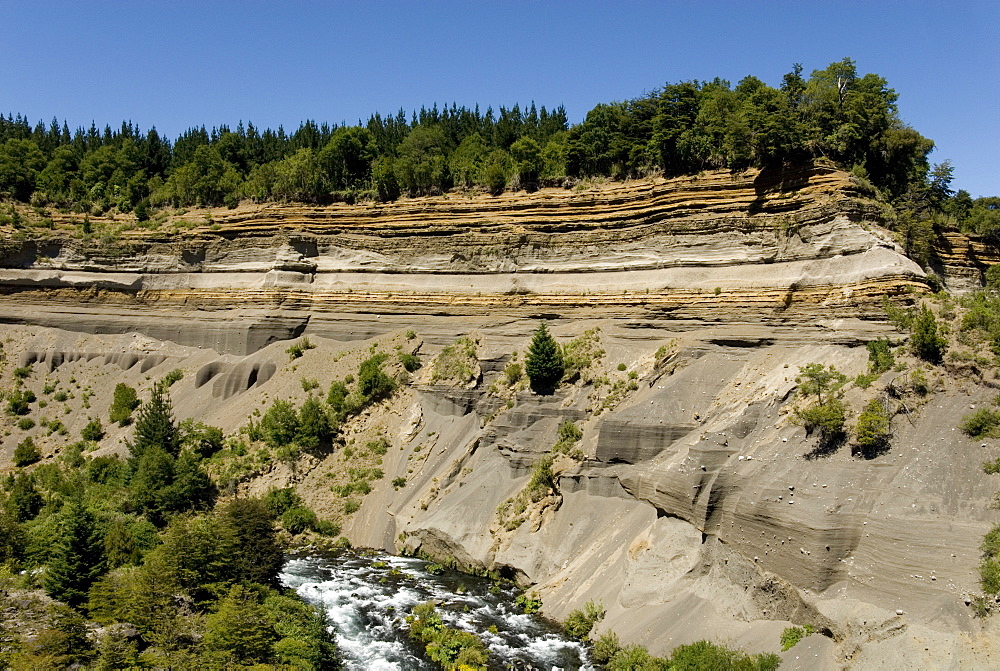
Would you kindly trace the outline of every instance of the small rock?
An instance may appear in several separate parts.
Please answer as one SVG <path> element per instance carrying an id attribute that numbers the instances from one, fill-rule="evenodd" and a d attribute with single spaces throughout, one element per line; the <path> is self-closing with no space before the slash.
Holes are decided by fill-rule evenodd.
<path id="1" fill-rule="evenodd" d="M 905 612 L 901 609 L 898 609 L 894 612 L 896 612 L 896 615 L 903 615 L 904 613 Z"/>

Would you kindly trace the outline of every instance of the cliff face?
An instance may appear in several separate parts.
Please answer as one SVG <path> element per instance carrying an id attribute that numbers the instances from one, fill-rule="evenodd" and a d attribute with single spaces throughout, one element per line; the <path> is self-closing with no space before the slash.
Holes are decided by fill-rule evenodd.
<path id="1" fill-rule="evenodd" d="M 303 372 L 324 387 L 353 371 L 373 348 L 417 350 L 426 364 L 403 390 L 348 424 L 343 440 L 355 447 L 380 436 L 391 444 L 379 467 L 386 473 L 343 527 L 354 544 L 430 553 L 469 568 L 496 570 L 536 586 L 549 615 L 561 618 L 590 599 L 603 603 L 608 614 L 599 627 L 660 652 L 705 637 L 774 652 L 784 626 L 809 623 L 829 636 L 811 636 L 783 656 L 788 668 L 987 666 L 994 647 L 963 601 L 976 588 L 979 539 L 989 526 L 994 485 L 979 467 L 995 448 L 966 440 L 953 428 L 964 409 L 996 393 L 929 372 L 929 400 L 905 397 L 889 452 L 864 459 L 847 445 L 825 451 L 792 418 L 797 369 L 809 363 L 833 364 L 851 376 L 868 370 L 864 342 L 894 333 L 881 316 L 881 299 L 926 290 L 924 273 L 901 253 L 853 194 L 846 174 L 818 168 L 790 174 L 726 173 L 494 198 L 450 196 L 376 206 L 299 207 L 271 206 L 213 214 L 213 225 L 178 236 L 125 235 L 111 247 L 68 239 L 8 244 L 0 277 L 0 315 L 11 340 L 5 348 L 12 365 L 35 361 L 53 376 L 110 377 L 95 388 L 92 406 L 104 414 L 114 380 L 142 386 L 178 367 L 186 373 L 171 389 L 178 418 L 195 417 L 231 432 L 275 398 L 303 398 Z M 538 396 L 505 381 L 504 368 L 527 344 L 541 317 L 564 344 L 594 328 L 586 373 L 551 396 Z M 330 490 L 331 475 L 346 469 L 348 457 L 339 449 L 329 456 L 270 466 L 239 486 L 250 493 L 293 483 L 320 516 L 342 516 L 342 501 Z M 584 430 L 575 456 L 556 454 L 552 487 L 518 511 L 517 503 L 538 459 L 550 453 L 566 420 Z M 432 357 L 462 334 L 478 341 L 473 381 L 459 386 L 432 379 Z M 857 409 L 876 394 L 907 394 L 908 373 L 893 370 L 867 390 L 852 388 L 844 400 Z M 318 346 L 290 364 L 281 340 L 303 333 Z M 113 428 L 100 450 L 115 451 L 128 430 Z M 5 464 L 19 436 L 16 432 L 2 443 Z"/>
<path id="2" fill-rule="evenodd" d="M 638 317 L 769 323 L 806 323 L 818 317 L 872 317 L 880 298 L 923 286 L 921 271 L 868 222 L 870 214 L 854 200 L 846 174 L 814 167 L 794 173 L 711 173 L 695 178 L 606 185 L 583 191 L 550 190 L 501 198 L 448 196 L 374 206 L 299 207 L 272 205 L 210 215 L 214 224 L 177 236 L 129 233 L 110 244 L 67 239 L 8 244 L 0 265 L 0 303 L 7 320 L 100 332 L 140 331 L 154 337 L 246 355 L 270 341 L 308 332 L 344 339 L 378 333 L 365 320 L 343 319 L 343 315 L 378 314 L 392 322 L 409 321 L 414 316 L 528 316 L 532 315 Z"/>

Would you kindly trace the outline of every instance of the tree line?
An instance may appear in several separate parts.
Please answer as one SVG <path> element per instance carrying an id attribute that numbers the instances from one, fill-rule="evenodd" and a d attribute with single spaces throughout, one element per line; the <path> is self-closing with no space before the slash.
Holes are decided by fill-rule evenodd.
<path id="1" fill-rule="evenodd" d="M 491 108 L 444 106 L 385 116 L 377 113 L 355 125 L 320 124 L 308 119 L 292 133 L 247 125 L 189 128 L 173 141 L 126 121 L 118 128 L 92 126 L 71 131 L 65 122 L 31 123 L 24 116 L 0 116 L 0 193 L 17 200 L 86 212 L 133 212 L 143 221 L 152 208 L 235 205 L 242 200 L 318 203 L 364 200 L 384 201 L 463 188 L 499 193 L 508 189 L 531 189 L 586 177 L 622 179 L 658 174 L 677 176 L 707 170 L 781 166 L 825 156 L 852 172 L 891 202 L 918 206 L 935 179 L 927 157 L 935 144 L 900 120 L 897 94 L 881 75 L 859 73 L 855 62 L 847 58 L 806 75 L 797 63 L 776 88 L 751 75 L 733 85 L 725 80 L 671 82 L 631 100 L 597 104 L 580 124 L 569 125 L 564 107 Z M 978 232 L 999 226 L 996 199 L 972 200 L 966 192 L 945 195 L 960 198 L 954 206 L 959 222 Z"/>

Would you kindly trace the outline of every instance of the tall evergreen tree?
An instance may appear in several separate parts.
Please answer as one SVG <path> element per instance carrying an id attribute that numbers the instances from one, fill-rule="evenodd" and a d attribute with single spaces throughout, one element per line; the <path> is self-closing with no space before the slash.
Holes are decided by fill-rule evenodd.
<path id="1" fill-rule="evenodd" d="M 135 425 L 135 433 L 129 448 L 133 458 L 139 459 L 145 451 L 151 448 L 158 448 L 173 456 L 177 455 L 180 445 L 180 436 L 172 415 L 172 407 L 169 397 L 165 392 L 165 388 L 160 384 L 153 385 L 150 400 L 141 406 Z"/>
<path id="2" fill-rule="evenodd" d="M 526 372 L 529 378 L 531 389 L 540 394 L 548 394 L 552 393 L 564 375 L 564 363 L 562 353 L 558 345 L 550 334 L 544 322 L 535 331 L 526 360 Z"/>
<path id="3" fill-rule="evenodd" d="M 42 584 L 49 595 L 76 607 L 85 602 L 90 585 L 104 570 L 103 544 L 93 513 L 78 499 L 73 499 L 65 508 L 60 526 L 60 537 L 46 570 Z"/>

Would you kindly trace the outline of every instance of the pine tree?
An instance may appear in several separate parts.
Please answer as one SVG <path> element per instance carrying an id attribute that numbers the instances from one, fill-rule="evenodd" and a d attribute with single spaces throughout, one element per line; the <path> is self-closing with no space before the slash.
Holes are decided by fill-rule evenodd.
<path id="1" fill-rule="evenodd" d="M 43 582 L 43 586 L 49 595 L 70 605 L 76 607 L 85 602 L 91 584 L 104 570 L 103 544 L 92 512 L 79 500 L 73 500 L 66 507 L 60 527 L 61 534 L 47 567 Z"/>
<path id="2" fill-rule="evenodd" d="M 148 448 L 157 448 L 163 450 L 172 456 L 177 456 L 180 446 L 180 436 L 172 415 L 172 409 L 169 397 L 164 392 L 163 385 L 157 384 L 153 386 L 150 400 L 142 405 L 139 411 L 135 426 L 135 433 L 133 442 L 128 445 L 133 457 L 138 459 Z"/>
<path id="3" fill-rule="evenodd" d="M 928 307 L 922 306 L 920 311 L 915 316 L 912 327 L 910 343 L 914 354 L 927 361 L 934 363 L 940 362 L 947 347 L 947 340 L 939 334 L 938 327 L 934 314 Z"/>
<path id="4" fill-rule="evenodd" d="M 562 353 L 558 345 L 549 333 L 546 326 L 543 322 L 535 332 L 526 359 L 526 372 L 529 378 L 531 389 L 537 393 L 542 394 L 552 393 L 564 375 L 564 365 Z"/>

